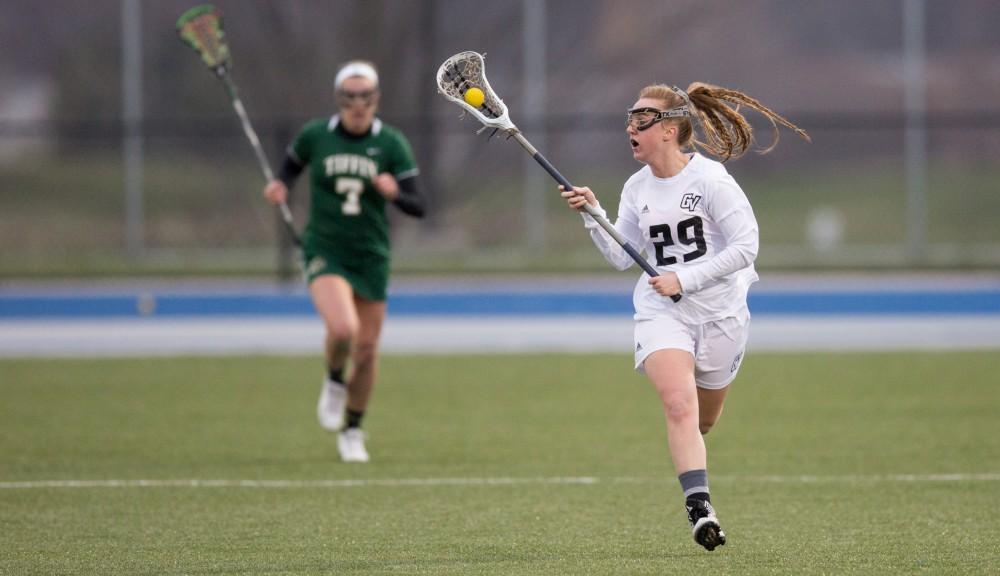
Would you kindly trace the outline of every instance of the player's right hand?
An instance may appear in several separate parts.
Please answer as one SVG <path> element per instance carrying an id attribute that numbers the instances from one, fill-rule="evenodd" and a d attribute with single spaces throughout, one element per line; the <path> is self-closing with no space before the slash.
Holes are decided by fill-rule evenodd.
<path id="1" fill-rule="evenodd" d="M 560 184 L 559 188 L 561 196 L 566 199 L 568 205 L 572 208 L 578 211 L 584 210 L 584 205 L 587 204 L 596 207 L 598 203 L 594 194 L 588 187 L 573 187 L 573 189 L 568 191 Z"/>
<path id="2" fill-rule="evenodd" d="M 263 194 L 267 200 L 274 204 L 281 204 L 287 202 L 288 192 L 287 188 L 283 182 L 279 180 L 273 180 L 268 183 L 264 189 Z"/>

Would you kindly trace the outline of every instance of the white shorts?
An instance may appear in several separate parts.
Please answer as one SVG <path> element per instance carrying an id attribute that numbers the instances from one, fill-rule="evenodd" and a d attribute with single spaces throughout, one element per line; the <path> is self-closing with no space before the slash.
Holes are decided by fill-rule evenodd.
<path id="1" fill-rule="evenodd" d="M 634 332 L 635 370 L 644 374 L 644 362 L 651 353 L 664 349 L 678 349 L 688 351 L 695 359 L 695 381 L 698 388 L 719 389 L 727 387 L 736 376 L 743 358 L 748 338 L 750 318 L 748 309 L 735 316 L 699 325 L 686 324 L 674 318 L 665 316 L 636 322 Z"/>

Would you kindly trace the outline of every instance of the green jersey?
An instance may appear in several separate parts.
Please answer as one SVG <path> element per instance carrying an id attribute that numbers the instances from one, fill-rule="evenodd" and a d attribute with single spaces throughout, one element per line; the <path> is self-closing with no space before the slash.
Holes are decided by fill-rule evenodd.
<path id="1" fill-rule="evenodd" d="M 309 122 L 296 137 L 289 150 L 293 158 L 308 169 L 311 193 L 311 210 L 304 236 L 305 248 L 335 254 L 340 258 L 352 261 L 374 257 L 388 260 L 390 247 L 386 201 L 373 187 L 372 178 L 387 171 L 399 181 L 416 175 L 418 171 L 409 143 L 401 132 L 376 118 L 369 133 L 361 136 L 351 135 L 340 126 L 338 115 L 327 120 L 321 119 Z"/>

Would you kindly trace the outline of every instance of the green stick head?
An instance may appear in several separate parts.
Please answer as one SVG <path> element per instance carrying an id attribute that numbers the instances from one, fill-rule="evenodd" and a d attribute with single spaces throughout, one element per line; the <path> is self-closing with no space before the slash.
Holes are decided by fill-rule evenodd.
<path id="1" fill-rule="evenodd" d="M 217 71 L 227 69 L 230 64 L 230 56 L 223 28 L 223 15 L 221 10 L 212 5 L 202 5 L 190 9 L 183 13 L 179 18 L 176 25 L 180 38 L 197 52 L 205 64 L 210 68 Z"/>

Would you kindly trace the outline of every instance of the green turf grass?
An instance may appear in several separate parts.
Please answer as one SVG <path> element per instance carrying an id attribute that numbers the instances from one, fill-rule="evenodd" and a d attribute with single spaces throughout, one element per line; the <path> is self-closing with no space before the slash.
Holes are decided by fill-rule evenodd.
<path id="1" fill-rule="evenodd" d="M 713 499 L 731 541 L 711 554 L 692 543 L 676 480 L 669 463 L 662 410 L 644 378 L 631 373 L 629 356 L 515 356 L 386 357 L 367 426 L 372 464 L 339 464 L 333 438 L 319 429 L 313 416 L 320 375 L 318 358 L 226 358 L 0 361 L 0 574 L 984 574 L 1000 567 L 1000 400 L 991 353 L 792 355 L 750 354 L 734 387 L 721 422 L 708 437 Z M 294 481 L 285 487 L 14 487 L 15 481 L 138 480 Z M 418 479 L 454 479 L 444 484 L 400 484 Z M 356 480 L 356 486 L 303 483 Z M 975 475 L 957 482 L 934 474 Z M 501 478 L 521 483 L 475 484 Z M 559 483 L 556 478 L 592 479 Z"/>

